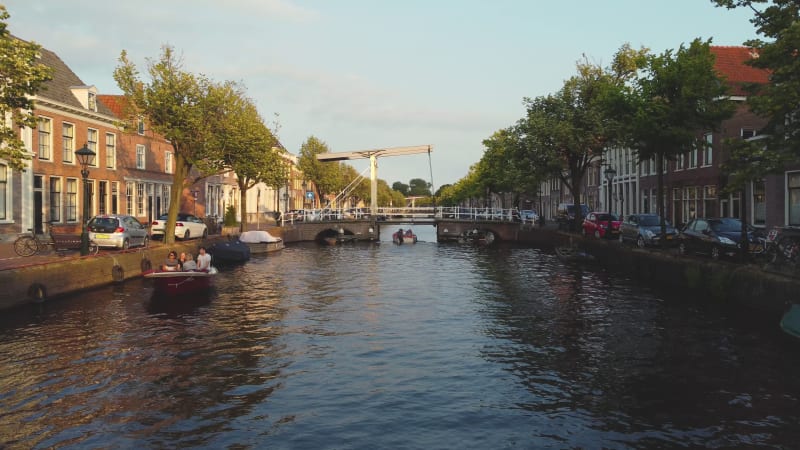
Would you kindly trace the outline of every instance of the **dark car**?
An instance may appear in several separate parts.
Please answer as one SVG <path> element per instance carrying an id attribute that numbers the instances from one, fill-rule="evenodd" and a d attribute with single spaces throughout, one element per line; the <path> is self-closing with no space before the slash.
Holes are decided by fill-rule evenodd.
<path id="1" fill-rule="evenodd" d="M 642 248 L 649 246 L 659 246 L 661 238 L 660 216 L 656 214 L 631 214 L 625 218 L 622 224 L 619 238 L 621 243 L 630 242 L 635 243 L 637 247 Z M 665 242 L 670 245 L 677 241 L 677 230 L 666 220 L 666 237 Z"/>
<path id="2" fill-rule="evenodd" d="M 558 206 L 555 219 L 560 230 L 567 230 L 572 229 L 575 222 L 576 208 L 574 204 L 563 203 Z M 581 204 L 580 207 L 582 212 L 581 216 L 585 218 L 589 212 L 589 207 L 585 204 Z"/>
<path id="3" fill-rule="evenodd" d="M 739 250 L 739 243 L 741 239 L 742 222 L 734 218 L 696 218 L 691 221 L 683 228 L 678 236 L 678 249 L 680 254 L 698 253 L 710 255 L 714 259 L 718 259 L 722 256 L 735 256 Z M 748 232 L 748 239 L 752 241 L 752 233 Z"/>

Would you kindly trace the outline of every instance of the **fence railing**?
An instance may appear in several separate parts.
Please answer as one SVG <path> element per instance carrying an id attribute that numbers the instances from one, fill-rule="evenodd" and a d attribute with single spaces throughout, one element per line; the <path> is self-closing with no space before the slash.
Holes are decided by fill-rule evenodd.
<path id="1" fill-rule="evenodd" d="M 478 221 L 521 222 L 519 211 L 515 208 L 481 208 L 447 207 L 378 207 L 375 219 L 383 221 L 400 221 L 404 220 L 427 221 L 433 222 L 438 219 L 448 219 Z M 334 209 L 327 208 L 296 211 L 282 214 L 280 223 L 333 221 L 368 219 L 373 218 L 369 208 L 350 208 Z"/>

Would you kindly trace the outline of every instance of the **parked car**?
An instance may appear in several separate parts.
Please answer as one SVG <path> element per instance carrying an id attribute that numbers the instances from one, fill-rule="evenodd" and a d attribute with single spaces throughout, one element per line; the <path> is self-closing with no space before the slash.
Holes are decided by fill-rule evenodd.
<path id="1" fill-rule="evenodd" d="M 572 226 L 575 221 L 575 217 L 576 209 L 574 204 L 560 203 L 557 209 L 555 218 L 558 225 L 558 229 L 563 230 L 572 229 Z M 589 207 L 585 204 L 581 204 L 580 207 L 582 212 L 581 216 L 585 218 L 589 212 Z"/>
<path id="2" fill-rule="evenodd" d="M 631 214 L 622 221 L 619 238 L 621 242 L 633 242 L 637 247 L 642 248 L 649 246 L 658 246 L 660 242 L 661 238 L 660 216 L 656 214 Z M 677 242 L 677 230 L 666 220 L 666 243 L 671 245 Z"/>
<path id="3" fill-rule="evenodd" d="M 191 214 L 179 213 L 177 217 L 174 234 L 176 238 L 183 239 L 198 238 L 200 237 L 205 238 L 208 234 L 207 226 L 201 219 Z M 158 220 L 154 220 L 151 224 L 151 233 L 154 238 L 158 237 L 163 238 L 165 231 L 167 216 L 165 213 Z"/>
<path id="4" fill-rule="evenodd" d="M 88 223 L 89 239 L 94 242 L 100 247 L 106 247 L 122 249 L 127 249 L 133 246 L 148 246 L 149 238 L 147 227 L 141 223 L 134 217 L 126 215 L 99 215 L 92 218 Z"/>
<path id="5" fill-rule="evenodd" d="M 538 213 L 534 210 L 522 210 L 518 213 L 523 224 L 536 224 L 539 219 Z"/>
<path id="6" fill-rule="evenodd" d="M 582 234 L 586 236 L 590 235 L 598 238 L 616 238 L 620 231 L 620 221 L 616 215 L 605 212 L 592 212 L 587 214 L 583 222 L 582 229 Z M 609 233 L 609 220 L 611 225 L 610 234 Z"/>
<path id="7" fill-rule="evenodd" d="M 680 254 L 698 253 L 710 255 L 714 259 L 718 259 L 722 256 L 735 256 L 739 250 L 739 243 L 741 239 L 742 222 L 734 218 L 696 218 L 691 221 L 683 228 L 678 236 L 678 249 Z M 749 232 L 748 240 L 752 241 L 752 233 Z"/>

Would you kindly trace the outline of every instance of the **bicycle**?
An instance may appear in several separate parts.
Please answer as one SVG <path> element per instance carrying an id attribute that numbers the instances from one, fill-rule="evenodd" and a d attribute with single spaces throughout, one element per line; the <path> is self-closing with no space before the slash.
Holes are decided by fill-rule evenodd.
<path id="1" fill-rule="evenodd" d="M 33 256 L 47 247 L 52 246 L 55 251 L 62 250 L 80 250 L 82 245 L 81 236 L 76 236 L 73 234 L 57 234 L 53 232 L 53 227 L 50 226 L 48 232 L 49 240 L 44 241 L 30 228 L 27 233 L 23 234 L 16 239 L 13 244 L 14 250 L 18 255 L 25 257 Z M 90 240 L 88 247 L 89 255 L 95 255 L 99 252 L 99 248 L 97 244 Z"/>

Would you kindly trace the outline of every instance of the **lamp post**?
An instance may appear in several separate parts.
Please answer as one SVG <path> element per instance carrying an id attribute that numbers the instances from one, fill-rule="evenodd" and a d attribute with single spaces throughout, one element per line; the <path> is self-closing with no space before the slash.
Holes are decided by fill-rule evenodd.
<path id="1" fill-rule="evenodd" d="M 612 199 L 612 182 L 617 172 L 613 167 L 609 165 L 604 172 L 605 177 L 608 183 L 608 212 L 609 216 L 608 220 L 606 238 L 610 237 L 611 233 L 612 224 L 611 223 L 611 217 L 612 209 L 611 205 Z"/>
<path id="2" fill-rule="evenodd" d="M 305 210 L 308 197 L 307 192 L 307 186 L 308 188 L 307 182 L 305 179 L 302 183 L 303 197 L 303 209 Z"/>
<path id="3" fill-rule="evenodd" d="M 89 254 L 89 238 L 87 229 L 89 218 L 89 189 L 88 179 L 89 171 L 88 166 L 93 164 L 96 153 L 90 149 L 85 145 L 74 153 L 75 154 L 81 167 L 81 173 L 83 181 L 83 214 L 80 253 L 82 257 Z"/>

